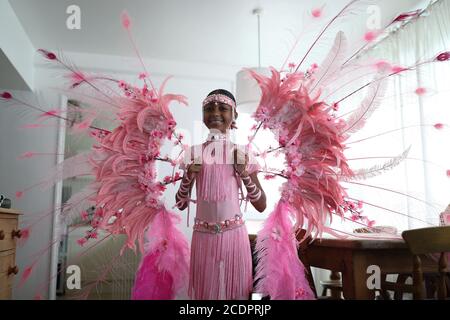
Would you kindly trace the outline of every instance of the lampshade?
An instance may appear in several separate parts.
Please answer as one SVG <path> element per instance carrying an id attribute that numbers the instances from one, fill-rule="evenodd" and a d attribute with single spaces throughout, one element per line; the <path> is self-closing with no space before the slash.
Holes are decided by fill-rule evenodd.
<path id="1" fill-rule="evenodd" d="M 247 70 L 242 70 L 237 73 L 236 80 L 236 98 L 239 111 L 247 113 L 253 113 L 256 109 L 259 103 L 261 96 L 261 91 L 256 81 L 250 74 Z M 257 67 L 253 68 L 248 68 L 259 74 L 267 76 L 270 76 L 270 68 Z"/>

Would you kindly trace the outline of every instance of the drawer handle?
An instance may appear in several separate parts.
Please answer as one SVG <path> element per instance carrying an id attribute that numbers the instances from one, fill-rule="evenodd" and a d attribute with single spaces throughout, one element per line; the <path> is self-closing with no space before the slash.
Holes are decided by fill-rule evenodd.
<path id="1" fill-rule="evenodd" d="M 9 267 L 8 270 L 8 276 L 12 274 L 17 275 L 18 271 L 19 273 L 19 268 L 16 266 L 12 267 Z"/>
<path id="2" fill-rule="evenodd" d="M 4 240 L 5 236 L 5 234 L 3 230 L 0 230 L 0 240 Z"/>
<path id="3" fill-rule="evenodd" d="M 14 237 L 21 238 L 22 234 L 22 233 L 20 229 L 18 230 L 12 230 L 11 235 L 12 235 L 12 239 L 16 238 Z"/>

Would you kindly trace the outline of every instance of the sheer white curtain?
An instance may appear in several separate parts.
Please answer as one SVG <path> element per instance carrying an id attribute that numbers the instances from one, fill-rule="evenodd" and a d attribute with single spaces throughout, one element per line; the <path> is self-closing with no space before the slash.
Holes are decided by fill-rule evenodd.
<path id="1" fill-rule="evenodd" d="M 376 159 L 351 160 L 353 167 L 366 167 L 389 160 L 382 157 L 391 157 L 399 154 L 411 146 L 407 159 L 399 166 L 381 176 L 362 181 L 362 183 L 393 190 L 394 192 L 362 185 L 349 185 L 349 193 L 377 206 L 365 205 L 365 213 L 379 224 L 390 225 L 402 230 L 438 224 L 439 215 L 450 202 L 450 179 L 447 175 L 447 171 L 450 167 L 450 131 L 448 125 L 450 121 L 450 62 L 441 62 L 424 65 L 415 71 L 406 72 L 389 80 L 387 92 L 379 108 L 370 119 L 366 127 L 352 141 L 362 139 L 388 131 L 403 128 L 394 132 L 352 144 L 347 157 L 352 158 L 380 157 Z M 410 66 L 416 62 L 435 57 L 437 53 L 450 50 L 450 0 L 441 0 L 433 5 L 426 15 L 396 31 L 365 53 L 363 59 L 369 57 L 385 60 L 399 66 Z M 408 216 L 375 207 L 379 206 L 399 212 Z M 415 93 L 418 88 L 426 89 L 424 94 Z M 437 129 L 434 124 L 444 124 L 443 128 Z M 408 197 L 395 192 L 408 193 Z"/>

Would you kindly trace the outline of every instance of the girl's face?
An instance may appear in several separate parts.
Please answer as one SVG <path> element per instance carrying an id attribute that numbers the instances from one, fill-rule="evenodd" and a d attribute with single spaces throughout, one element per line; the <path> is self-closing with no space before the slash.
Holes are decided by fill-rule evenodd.
<path id="1" fill-rule="evenodd" d="M 226 130 L 229 129 L 233 120 L 233 108 L 226 104 L 219 102 L 211 102 L 203 107 L 203 121 L 208 128 L 209 129 L 213 129 L 221 131 L 222 133 L 226 133 Z"/>

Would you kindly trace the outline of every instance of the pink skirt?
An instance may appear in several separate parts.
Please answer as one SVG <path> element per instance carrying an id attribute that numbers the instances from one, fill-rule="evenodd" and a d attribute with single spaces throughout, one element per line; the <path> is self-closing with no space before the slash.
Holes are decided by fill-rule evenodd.
<path id="1" fill-rule="evenodd" d="M 191 247 L 189 290 L 188 293 L 191 299 L 198 300 L 248 300 L 251 293 L 253 284 L 252 269 L 252 259 L 248 234 L 246 226 L 242 226 L 216 234 L 198 231 L 193 232 Z"/>

